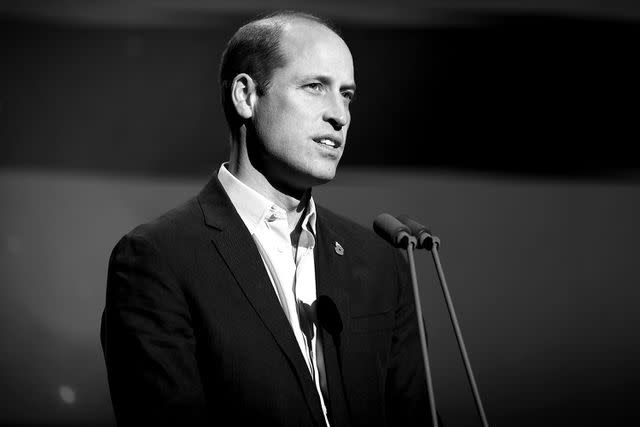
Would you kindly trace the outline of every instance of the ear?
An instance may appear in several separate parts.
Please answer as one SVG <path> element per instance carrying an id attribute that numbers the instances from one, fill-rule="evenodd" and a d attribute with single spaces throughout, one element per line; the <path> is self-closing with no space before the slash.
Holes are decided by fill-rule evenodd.
<path id="1" fill-rule="evenodd" d="M 233 79 L 231 87 L 231 99 L 236 111 L 241 118 L 245 119 L 252 118 L 257 96 L 255 81 L 246 73 L 239 74 Z"/>

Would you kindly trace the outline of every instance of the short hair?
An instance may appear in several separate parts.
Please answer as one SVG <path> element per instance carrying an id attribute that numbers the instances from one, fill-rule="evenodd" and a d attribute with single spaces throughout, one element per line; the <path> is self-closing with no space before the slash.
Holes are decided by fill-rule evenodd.
<path id="1" fill-rule="evenodd" d="M 268 90 L 274 70 L 285 66 L 286 59 L 280 48 L 280 41 L 283 30 L 284 24 L 296 20 L 304 20 L 317 23 L 324 26 L 340 36 L 339 32 L 335 26 L 327 20 L 307 13 L 292 11 L 279 11 L 256 18 L 239 28 L 229 41 L 222 55 L 219 73 L 219 80 L 222 104 L 227 122 L 232 129 L 239 120 L 231 100 L 231 85 L 234 79 L 238 74 L 245 73 L 252 77 L 256 84 L 258 94 L 263 95 Z"/>

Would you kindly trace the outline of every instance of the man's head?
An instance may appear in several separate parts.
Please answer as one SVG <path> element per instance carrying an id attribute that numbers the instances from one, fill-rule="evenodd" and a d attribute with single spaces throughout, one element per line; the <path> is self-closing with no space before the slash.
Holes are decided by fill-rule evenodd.
<path id="1" fill-rule="evenodd" d="M 338 30 L 329 22 L 310 14 L 292 11 L 280 11 L 252 21 L 239 28 L 229 41 L 222 55 L 219 73 L 219 82 L 221 90 L 222 103 L 227 121 L 231 127 L 238 122 L 238 118 L 230 98 L 231 85 L 235 76 L 241 73 L 245 73 L 251 76 L 255 82 L 260 95 L 264 94 L 269 85 L 271 76 L 274 70 L 285 65 L 286 59 L 281 49 L 280 42 L 284 25 L 295 20 L 304 20 L 317 23 L 326 27 L 338 34 Z"/>
<path id="2" fill-rule="evenodd" d="M 317 18 L 309 15 L 286 12 L 251 22 L 238 30 L 231 40 L 223 56 L 220 77 L 225 113 L 233 134 L 243 126 L 247 156 L 254 168 L 260 172 L 273 184 L 300 189 L 309 187 L 332 179 L 343 150 L 350 119 L 349 105 L 355 90 L 353 63 L 348 47 L 332 28 Z"/>

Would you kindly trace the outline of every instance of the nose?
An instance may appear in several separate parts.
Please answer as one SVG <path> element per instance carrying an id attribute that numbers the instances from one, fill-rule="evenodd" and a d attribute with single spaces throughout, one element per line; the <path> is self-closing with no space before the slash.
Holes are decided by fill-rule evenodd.
<path id="1" fill-rule="evenodd" d="M 328 104 L 323 115 L 323 119 L 331 124 L 334 130 L 340 130 L 349 123 L 350 114 L 348 105 L 346 104 L 342 94 L 339 93 L 336 95 L 327 96 Z"/>

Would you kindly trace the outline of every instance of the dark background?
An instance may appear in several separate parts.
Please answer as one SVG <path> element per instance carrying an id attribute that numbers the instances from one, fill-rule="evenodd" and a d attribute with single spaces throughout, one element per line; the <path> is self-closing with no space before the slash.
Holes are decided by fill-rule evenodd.
<path id="1" fill-rule="evenodd" d="M 613 2 L 608 9 L 585 2 L 517 3 L 478 2 L 475 8 L 453 1 L 448 9 L 405 0 L 396 7 L 375 1 L 309 5 L 304 9 L 330 17 L 338 24 L 354 55 L 358 92 L 345 155 L 336 181 L 313 192 L 317 201 L 369 227 L 378 212 L 407 213 L 430 225 L 443 241 L 441 256 L 491 426 L 632 424 L 640 376 L 636 365 L 640 351 L 637 335 L 640 274 L 637 268 L 640 207 L 640 184 L 634 145 L 638 141 L 639 9 L 630 3 Z M 225 43 L 241 23 L 262 10 L 252 3 L 166 2 L 2 2 L 0 20 L 0 424 L 114 424 L 98 336 L 109 252 L 121 234 L 195 194 L 227 154 L 228 139 L 216 84 L 218 61 Z M 418 256 L 421 289 L 429 335 L 437 405 L 447 426 L 479 425 L 442 297 L 427 253 Z M 301 7 L 283 2 L 278 7 Z"/>

